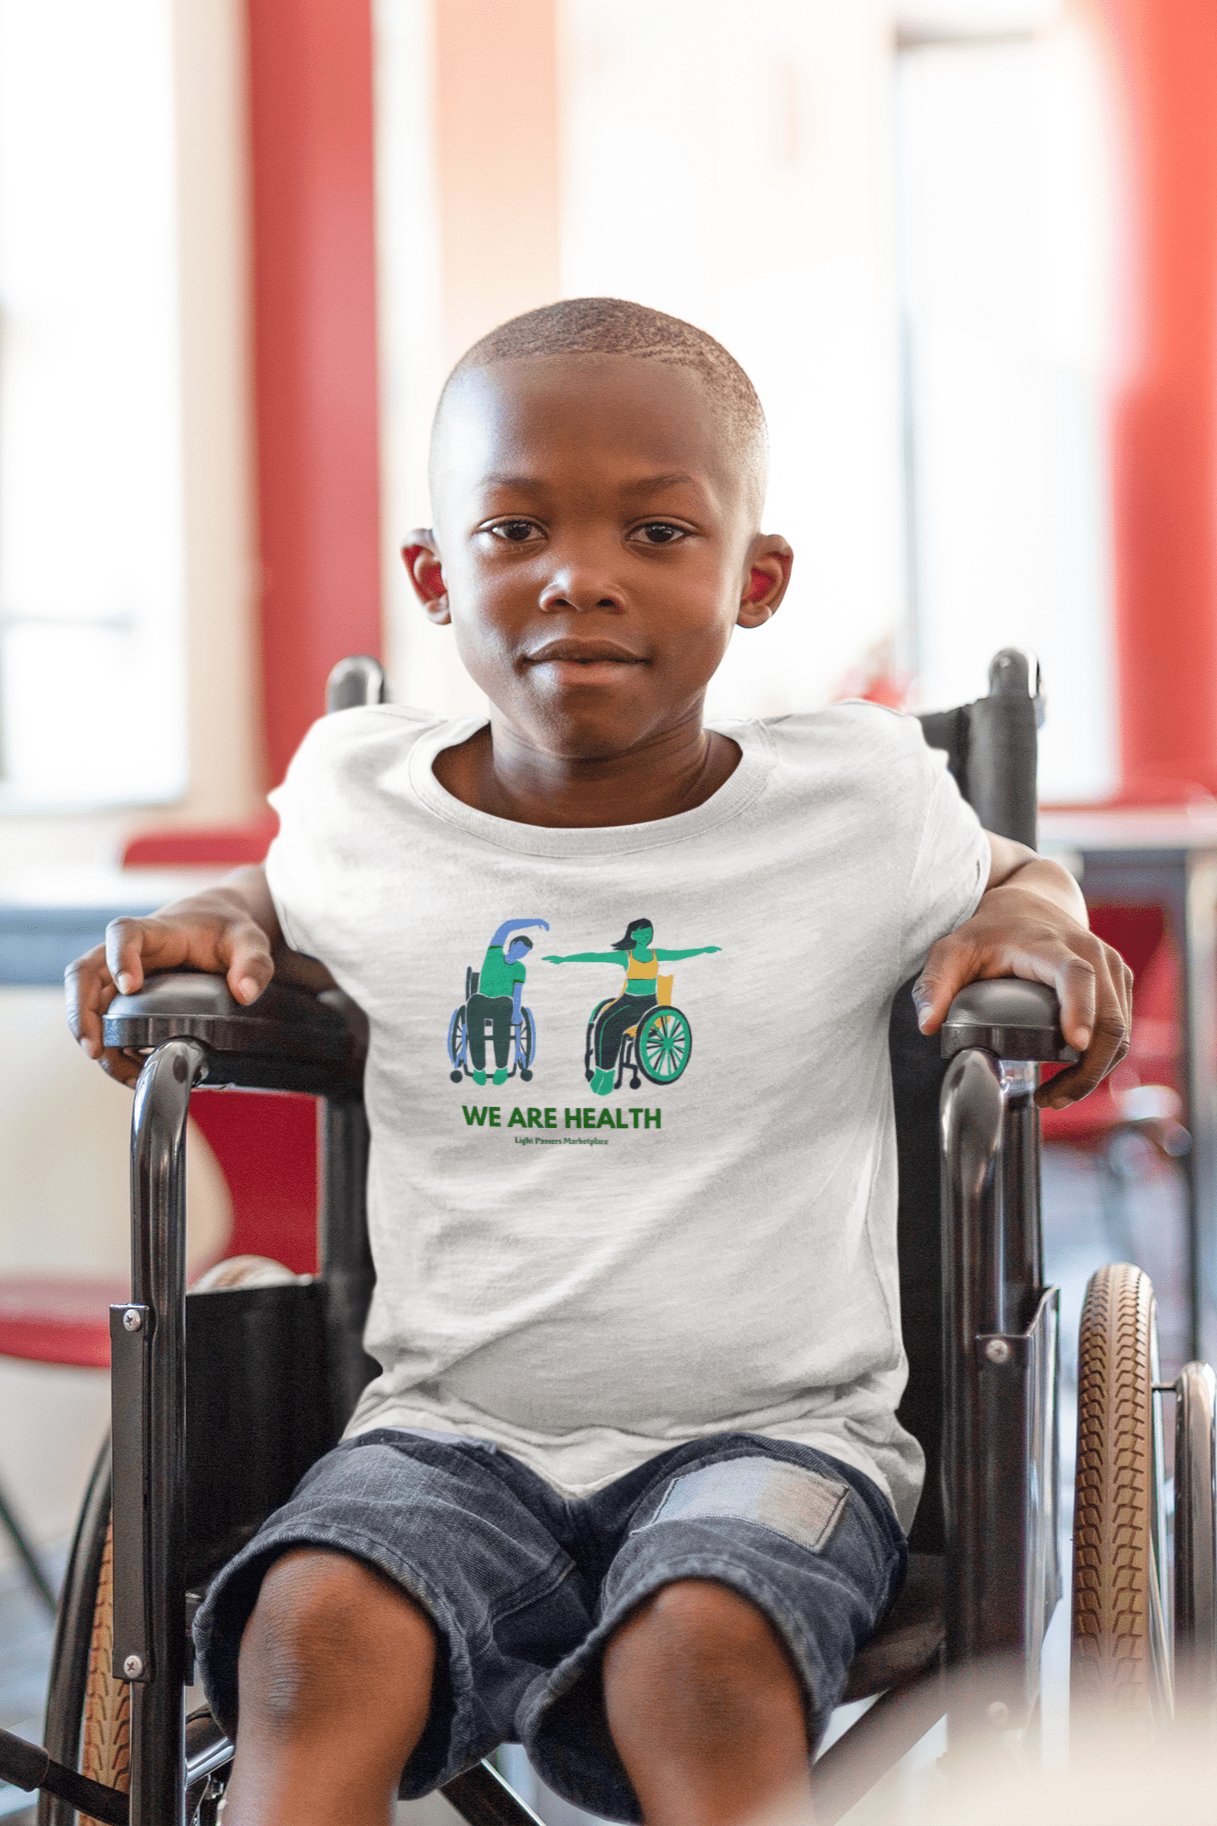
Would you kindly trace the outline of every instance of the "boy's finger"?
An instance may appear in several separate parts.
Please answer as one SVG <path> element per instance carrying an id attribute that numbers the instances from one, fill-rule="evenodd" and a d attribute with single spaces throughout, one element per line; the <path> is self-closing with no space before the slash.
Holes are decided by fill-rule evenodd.
<path id="1" fill-rule="evenodd" d="M 120 1048 L 105 1048 L 98 1053 L 98 1062 L 105 1073 L 116 1081 L 132 1086 L 137 1082 L 143 1064 L 142 1059 L 132 1057 Z"/>
<path id="2" fill-rule="evenodd" d="M 228 968 L 226 974 L 228 986 L 235 999 L 247 1006 L 259 997 L 268 985 L 274 975 L 274 964 L 263 933 L 252 924 L 234 935 L 228 947 L 229 955 Z"/>
<path id="3" fill-rule="evenodd" d="M 89 1057 L 97 1060 L 102 1050 L 102 1014 L 113 994 L 113 987 L 105 961 L 104 947 L 98 946 L 84 957 L 73 962 L 65 972 L 64 983 L 66 1016 L 70 1031 Z"/>
<path id="4" fill-rule="evenodd" d="M 920 1030 L 927 1035 L 938 1031 L 957 992 L 978 974 L 981 963 L 972 946 L 957 940 L 953 933 L 932 946 L 925 965 L 911 991 Z"/>
<path id="5" fill-rule="evenodd" d="M 1096 966 L 1070 951 L 1054 972 L 1054 984 L 1060 1005 L 1060 1024 L 1065 1040 L 1079 1052 L 1084 1054 L 1090 1046 L 1095 1027 L 1098 990 Z"/>
<path id="6" fill-rule="evenodd" d="M 1042 1087 L 1036 1098 L 1042 1108 L 1061 1108 L 1088 1095 L 1128 1052 L 1130 1027 L 1123 981 L 1107 968 L 1105 958 L 1102 967 L 1096 974 L 1095 1007 L 1092 1037 L 1080 1061 Z"/>
<path id="7" fill-rule="evenodd" d="M 146 927 L 144 922 L 129 917 L 120 917 L 110 922 L 106 929 L 105 946 L 105 962 L 120 994 L 134 994 L 142 987 L 144 979 L 143 951 L 146 941 Z"/>

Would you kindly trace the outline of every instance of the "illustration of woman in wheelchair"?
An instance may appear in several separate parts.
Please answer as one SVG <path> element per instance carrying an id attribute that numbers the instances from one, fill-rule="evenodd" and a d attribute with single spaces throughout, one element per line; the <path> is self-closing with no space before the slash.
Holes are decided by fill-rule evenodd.
<path id="1" fill-rule="evenodd" d="M 683 1074 L 691 1054 L 692 1034 L 687 1016 L 671 1002 L 673 977 L 659 974 L 659 964 L 716 952 L 721 947 L 707 946 L 677 950 L 657 949 L 652 944 L 654 929 L 651 920 L 640 918 L 629 921 L 624 936 L 608 951 L 545 957 L 548 963 L 604 963 L 625 967 L 625 981 L 619 994 L 598 1003 L 589 1020 L 585 1048 L 585 1074 L 594 1093 L 603 1096 L 620 1087 L 628 1071 L 632 1090 L 640 1088 L 642 1076 L 657 1084 L 672 1084 Z"/>
<path id="2" fill-rule="evenodd" d="M 492 1082 L 499 1086 L 518 1071 L 521 1080 L 530 1082 L 536 1047 L 536 1023 L 531 1011 L 521 1004 L 526 971 L 523 959 L 533 942 L 518 930 L 523 927 L 550 928 L 545 919 L 506 919 L 491 938 L 480 972 L 467 967 L 464 1003 L 458 1006 L 451 1017 L 448 1040 L 452 1082 L 460 1083 L 467 1074 L 480 1086 L 486 1083 L 486 1022 L 490 1021 L 495 1068 Z"/>

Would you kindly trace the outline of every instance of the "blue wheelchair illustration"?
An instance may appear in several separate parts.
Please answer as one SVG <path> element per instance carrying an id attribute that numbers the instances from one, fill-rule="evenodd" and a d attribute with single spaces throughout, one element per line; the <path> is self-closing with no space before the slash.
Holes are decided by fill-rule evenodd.
<path id="1" fill-rule="evenodd" d="M 452 1013 L 448 1035 L 448 1051 L 452 1067 L 450 1074 L 452 1082 L 460 1084 L 464 1078 L 474 1076 L 469 1049 L 470 1003 L 479 997 L 479 972 L 470 967 L 466 972 L 465 999 Z M 536 1047 L 536 1022 L 531 1010 L 521 1004 L 513 1008 L 510 1029 L 510 1047 L 507 1077 L 518 1075 L 524 1083 L 531 1081 Z M 481 1020 L 483 1037 L 489 1018 L 485 1013 L 475 1010 L 473 1018 Z"/>

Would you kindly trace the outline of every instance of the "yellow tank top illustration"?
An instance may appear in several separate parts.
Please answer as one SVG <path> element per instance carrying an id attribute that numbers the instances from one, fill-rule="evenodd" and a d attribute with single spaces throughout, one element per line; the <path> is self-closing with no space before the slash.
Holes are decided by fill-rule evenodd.
<path id="1" fill-rule="evenodd" d="M 640 961 L 631 953 L 626 962 L 626 983 L 637 981 L 655 982 L 658 974 L 658 958 L 654 954 L 649 962 Z"/>

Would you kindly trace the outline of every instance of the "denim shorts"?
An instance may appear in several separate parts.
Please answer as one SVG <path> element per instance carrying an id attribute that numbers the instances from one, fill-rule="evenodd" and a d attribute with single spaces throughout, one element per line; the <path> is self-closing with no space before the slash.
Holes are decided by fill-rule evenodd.
<path id="1" fill-rule="evenodd" d="M 608 1730 L 599 1677 L 606 1640 L 640 1601 L 673 1581 L 698 1577 L 726 1585 L 759 1607 L 779 1635 L 805 1688 L 810 1744 L 818 1742 L 855 1654 L 882 1619 L 903 1578 L 907 1548 L 889 1504 L 868 1477 L 813 1449 L 741 1433 L 719 1434 L 668 1450 L 588 1497 L 568 1500 L 495 1444 L 385 1428 L 344 1442 L 310 1469 L 293 1495 L 214 1581 L 194 1626 L 201 1669 L 212 1710 L 231 1734 L 237 1726 L 237 1652 L 263 1576 L 279 1554 L 306 1545 L 345 1552 L 380 1569 L 430 1613 L 442 1645 L 428 1725 L 402 1776 L 401 1797 L 423 1796 L 506 1741 L 522 1742 L 539 1773 L 560 1796 L 608 1818 L 637 1822 L 640 1808 Z"/>

